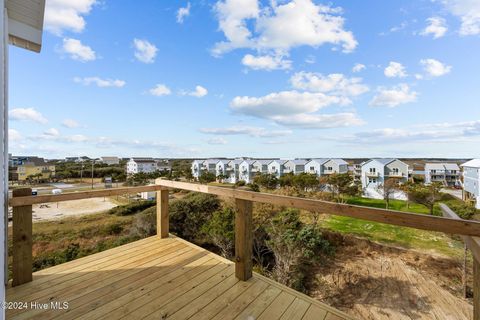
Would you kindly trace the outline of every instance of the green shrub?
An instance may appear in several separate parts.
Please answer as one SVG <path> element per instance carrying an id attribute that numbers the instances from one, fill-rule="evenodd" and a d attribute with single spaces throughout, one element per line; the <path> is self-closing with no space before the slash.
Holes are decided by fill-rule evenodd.
<path id="1" fill-rule="evenodd" d="M 239 187 L 247 185 L 245 184 L 247 183 L 243 180 L 240 180 L 236 182 L 235 185 L 235 186 L 239 186 Z"/>
<path id="2" fill-rule="evenodd" d="M 135 214 L 153 206 L 156 205 L 156 201 L 150 200 L 148 201 L 141 201 L 122 206 L 118 206 L 113 208 L 108 211 L 109 214 L 114 214 L 119 216 L 123 216 Z"/>
<path id="3" fill-rule="evenodd" d="M 169 209 L 170 209 L 170 231 L 189 241 L 197 240 L 200 235 L 200 231 L 203 225 L 211 218 L 212 214 L 220 208 L 220 201 L 216 196 L 207 194 L 195 193 L 190 193 L 183 198 L 171 202 Z"/>
<path id="4" fill-rule="evenodd" d="M 136 237 L 143 238 L 150 236 L 156 235 L 156 206 L 147 209 L 136 215 L 133 221 L 131 231 L 131 235 Z"/>
<path id="5" fill-rule="evenodd" d="M 105 226 L 105 232 L 109 235 L 118 235 L 118 234 L 122 233 L 123 229 L 123 225 L 120 223 L 114 223 Z"/>
<path id="6" fill-rule="evenodd" d="M 202 231 L 210 241 L 220 249 L 222 257 L 223 256 L 229 259 L 232 255 L 232 250 L 234 246 L 234 232 L 235 210 L 234 208 L 226 207 L 222 209 L 224 210 L 215 211 L 212 215 L 210 219 L 202 226 Z"/>

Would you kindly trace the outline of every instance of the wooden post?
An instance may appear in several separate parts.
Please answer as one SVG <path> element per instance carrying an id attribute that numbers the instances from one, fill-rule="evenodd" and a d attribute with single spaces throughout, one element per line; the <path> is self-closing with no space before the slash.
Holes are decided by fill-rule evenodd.
<path id="1" fill-rule="evenodd" d="M 12 286 L 17 286 L 32 281 L 32 205 L 21 206 L 13 207 L 12 228 L 13 226 L 13 279 Z M 13 197 L 31 196 L 33 191 L 29 188 L 23 188 L 14 190 L 13 191 Z"/>
<path id="2" fill-rule="evenodd" d="M 157 235 L 161 238 L 169 238 L 169 190 L 165 188 L 158 191 L 156 196 L 157 202 Z"/>
<path id="3" fill-rule="evenodd" d="M 474 258 L 473 261 L 473 303 L 474 315 L 473 319 L 476 320 L 480 320 L 480 261 L 479 261 Z"/>
<path id="4" fill-rule="evenodd" d="M 236 199 L 236 206 L 237 210 L 235 218 L 235 274 L 238 279 L 242 281 L 246 281 L 252 277 L 252 248 L 253 244 L 252 225 L 252 202 L 247 200 Z"/>

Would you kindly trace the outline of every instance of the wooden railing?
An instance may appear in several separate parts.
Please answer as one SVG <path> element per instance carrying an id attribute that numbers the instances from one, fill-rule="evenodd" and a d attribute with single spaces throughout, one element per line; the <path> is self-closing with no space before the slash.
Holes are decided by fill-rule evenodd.
<path id="1" fill-rule="evenodd" d="M 252 277 L 252 255 L 253 239 L 252 212 L 253 202 L 258 202 L 306 210 L 314 212 L 345 216 L 393 225 L 460 235 L 464 240 L 472 252 L 474 260 L 474 320 L 480 320 L 480 222 L 461 219 L 445 206 L 441 206 L 446 217 L 441 217 L 359 206 L 302 198 L 255 192 L 197 184 L 157 179 L 154 186 L 146 186 L 60 194 L 31 196 L 31 189 L 21 189 L 13 191 L 13 197 L 8 204 L 13 207 L 13 286 L 32 281 L 32 205 L 41 203 L 65 201 L 151 191 L 157 191 L 157 236 L 164 238 L 169 237 L 169 189 L 179 189 L 234 198 L 237 209 L 235 220 L 235 274 L 238 279 L 245 281 Z"/>

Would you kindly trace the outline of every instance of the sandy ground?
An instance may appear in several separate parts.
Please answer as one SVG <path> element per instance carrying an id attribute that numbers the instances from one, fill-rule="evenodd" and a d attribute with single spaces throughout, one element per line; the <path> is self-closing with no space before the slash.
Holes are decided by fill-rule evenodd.
<path id="1" fill-rule="evenodd" d="M 109 200 L 109 198 L 93 198 L 91 199 L 85 199 L 54 203 L 50 203 L 42 205 L 40 204 L 33 206 L 33 221 L 36 222 L 40 221 L 58 219 L 70 216 L 75 216 L 96 213 L 108 210 L 118 205 Z"/>
<path id="2" fill-rule="evenodd" d="M 360 319 L 378 320 L 397 319 L 408 319 L 465 320 L 472 319 L 472 306 L 468 300 L 461 298 L 462 287 L 461 282 L 461 263 L 450 258 L 436 257 L 412 251 L 386 247 L 366 242 L 362 240 L 347 240 L 346 245 L 337 247 L 337 252 L 333 262 L 326 263 L 324 267 L 320 267 L 313 282 L 312 295 L 323 301 Z"/>

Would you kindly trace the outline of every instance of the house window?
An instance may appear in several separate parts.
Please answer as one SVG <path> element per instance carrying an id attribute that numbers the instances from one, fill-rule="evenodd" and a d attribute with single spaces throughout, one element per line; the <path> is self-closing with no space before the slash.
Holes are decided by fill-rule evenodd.
<path id="1" fill-rule="evenodd" d="M 376 173 L 376 168 L 369 168 L 369 172 L 372 173 Z"/>
<path id="2" fill-rule="evenodd" d="M 393 168 L 392 170 L 393 174 L 398 175 L 399 173 L 399 169 L 397 168 Z"/>
<path id="3" fill-rule="evenodd" d="M 377 183 L 377 179 L 375 178 L 369 178 L 368 182 L 369 180 L 369 183 Z"/>
<path id="4" fill-rule="evenodd" d="M 314 165 L 313 167 L 312 165 L 310 168 L 310 171 L 314 171 L 315 169 Z"/>
<path id="5" fill-rule="evenodd" d="M 331 167 L 327 167 L 328 172 L 329 171 L 332 171 L 334 169 Z"/>

